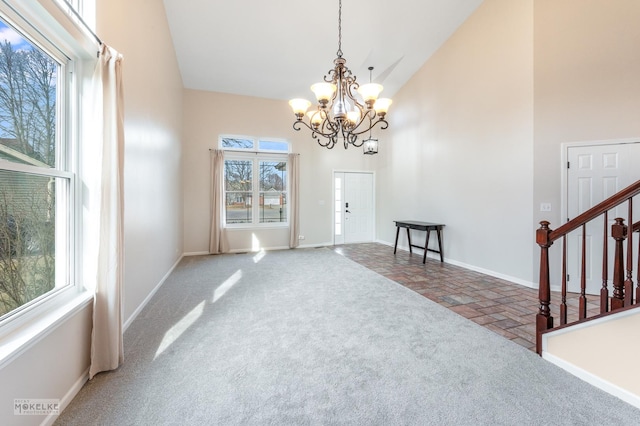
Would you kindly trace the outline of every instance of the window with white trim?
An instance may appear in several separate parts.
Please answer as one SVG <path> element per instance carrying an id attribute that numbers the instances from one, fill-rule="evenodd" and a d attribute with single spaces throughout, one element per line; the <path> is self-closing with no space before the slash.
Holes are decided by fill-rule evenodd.
<path id="1" fill-rule="evenodd" d="M 74 273 L 75 173 L 71 161 L 73 148 L 70 139 L 69 125 L 76 122 L 70 114 L 73 60 L 48 38 L 43 37 L 47 30 L 32 28 L 9 10 L 1 9 L 0 14 L 0 323 L 36 306 L 41 306 L 63 290 L 75 287 Z"/>
<path id="2" fill-rule="evenodd" d="M 219 138 L 219 147 L 225 150 L 225 167 L 224 174 L 225 226 L 237 228 L 275 226 L 288 226 L 288 162 L 289 142 L 275 139 L 264 139 L 241 136 L 225 136 Z"/>

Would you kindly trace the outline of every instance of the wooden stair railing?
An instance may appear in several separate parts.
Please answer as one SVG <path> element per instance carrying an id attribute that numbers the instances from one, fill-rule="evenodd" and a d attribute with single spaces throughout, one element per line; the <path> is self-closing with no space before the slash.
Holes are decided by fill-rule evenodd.
<path id="1" fill-rule="evenodd" d="M 582 227 L 582 246 L 580 255 L 580 288 L 577 323 L 583 321 L 587 318 L 586 274 L 586 224 L 601 216 L 603 217 L 603 236 L 602 287 L 600 291 L 600 315 L 618 309 L 634 304 L 633 289 L 633 232 L 640 232 L 640 221 L 633 223 L 633 197 L 640 194 L 640 180 L 600 203 L 554 230 L 550 229 L 548 220 L 540 222 L 540 227 L 536 232 L 536 243 L 541 247 L 539 294 L 539 311 L 536 317 L 536 346 L 538 354 L 542 354 L 542 333 L 554 328 L 554 319 L 551 315 L 551 295 L 549 265 L 549 249 L 556 240 L 562 239 L 562 271 L 560 311 L 560 326 L 567 325 L 567 273 L 566 269 L 567 249 L 567 234 Z M 614 240 L 613 291 L 612 298 L 609 297 L 608 278 L 608 211 L 626 202 L 628 203 L 628 223 L 632 224 L 631 229 L 632 233 L 628 233 L 628 227 L 624 224 L 625 218 L 616 218 L 611 228 L 611 236 Z M 635 290 L 635 304 L 640 300 L 640 279 Z M 626 239 L 626 265 L 624 261 L 624 243 Z M 640 255 L 637 268 L 640 272 Z M 640 253 L 640 238 L 638 249 Z"/>

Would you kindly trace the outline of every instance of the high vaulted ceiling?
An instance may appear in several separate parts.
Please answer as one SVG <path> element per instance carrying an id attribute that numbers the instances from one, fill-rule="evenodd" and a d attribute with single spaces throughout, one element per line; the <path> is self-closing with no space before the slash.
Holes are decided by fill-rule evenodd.
<path id="1" fill-rule="evenodd" d="M 314 98 L 308 86 L 321 80 L 332 67 L 338 48 L 338 0 L 322 1 L 312 0 L 163 0 L 185 88 L 286 100 L 295 97 Z M 361 83 L 369 81 L 368 66 L 374 66 L 373 81 L 383 84 L 385 88 L 381 96 L 392 97 L 469 16 L 483 0 L 344 0 L 342 7 L 342 50 L 348 66 Z"/>

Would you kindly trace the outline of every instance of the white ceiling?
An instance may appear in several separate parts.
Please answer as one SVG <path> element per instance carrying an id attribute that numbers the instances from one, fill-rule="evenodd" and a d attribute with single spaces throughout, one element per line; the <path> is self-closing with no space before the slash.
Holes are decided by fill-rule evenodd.
<path id="1" fill-rule="evenodd" d="M 296 97 L 312 99 L 311 84 L 322 80 L 325 74 L 332 69 L 338 46 L 338 1 L 297 0 L 163 0 L 183 81 L 186 88 L 286 100 Z M 361 82 L 369 82 L 369 65 L 374 67 L 373 80 L 384 85 L 383 97 L 392 97 L 476 8 L 481 4 L 483 0 L 344 0 L 342 8 L 342 50 L 348 66 Z"/>

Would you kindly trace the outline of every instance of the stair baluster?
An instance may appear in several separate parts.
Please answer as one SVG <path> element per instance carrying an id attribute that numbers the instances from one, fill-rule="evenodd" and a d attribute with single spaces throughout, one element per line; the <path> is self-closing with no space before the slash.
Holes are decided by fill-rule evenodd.
<path id="1" fill-rule="evenodd" d="M 602 263 L 603 261 L 602 272 L 602 287 L 600 293 L 600 314 L 608 312 L 609 308 L 608 279 L 608 212 L 605 211 L 604 216 L 603 247 L 603 256 Z"/>
<path id="2" fill-rule="evenodd" d="M 635 295 L 635 302 L 637 305 L 640 301 L 640 279 L 638 279 L 637 282 L 636 290 Z M 638 270 L 640 274 L 640 236 L 638 239 L 638 267 L 637 272 Z M 636 222 L 633 226 L 633 231 L 635 232 L 639 232 L 640 230 L 640 221 Z"/>
<path id="3" fill-rule="evenodd" d="M 581 320 L 585 319 L 587 315 L 586 283 L 586 224 L 582 224 L 582 239 L 581 262 L 581 278 L 580 287 L 579 306 L 578 319 Z"/>
<path id="4" fill-rule="evenodd" d="M 624 218 L 615 218 L 616 223 L 612 225 L 612 236 L 615 240 L 614 264 L 613 279 L 613 296 L 611 302 L 611 311 L 624 307 L 624 288 L 623 245 L 627 232 L 627 227 L 624 223 Z"/>
<path id="5" fill-rule="evenodd" d="M 633 251 L 632 245 L 633 239 L 633 233 L 629 232 L 627 235 L 627 251 L 626 274 L 626 279 L 624 283 L 624 305 L 629 306 L 633 304 L 633 281 L 632 277 Z M 633 223 L 633 215 L 632 217 L 633 205 L 631 197 L 628 201 L 628 223 L 632 225 Z"/>

